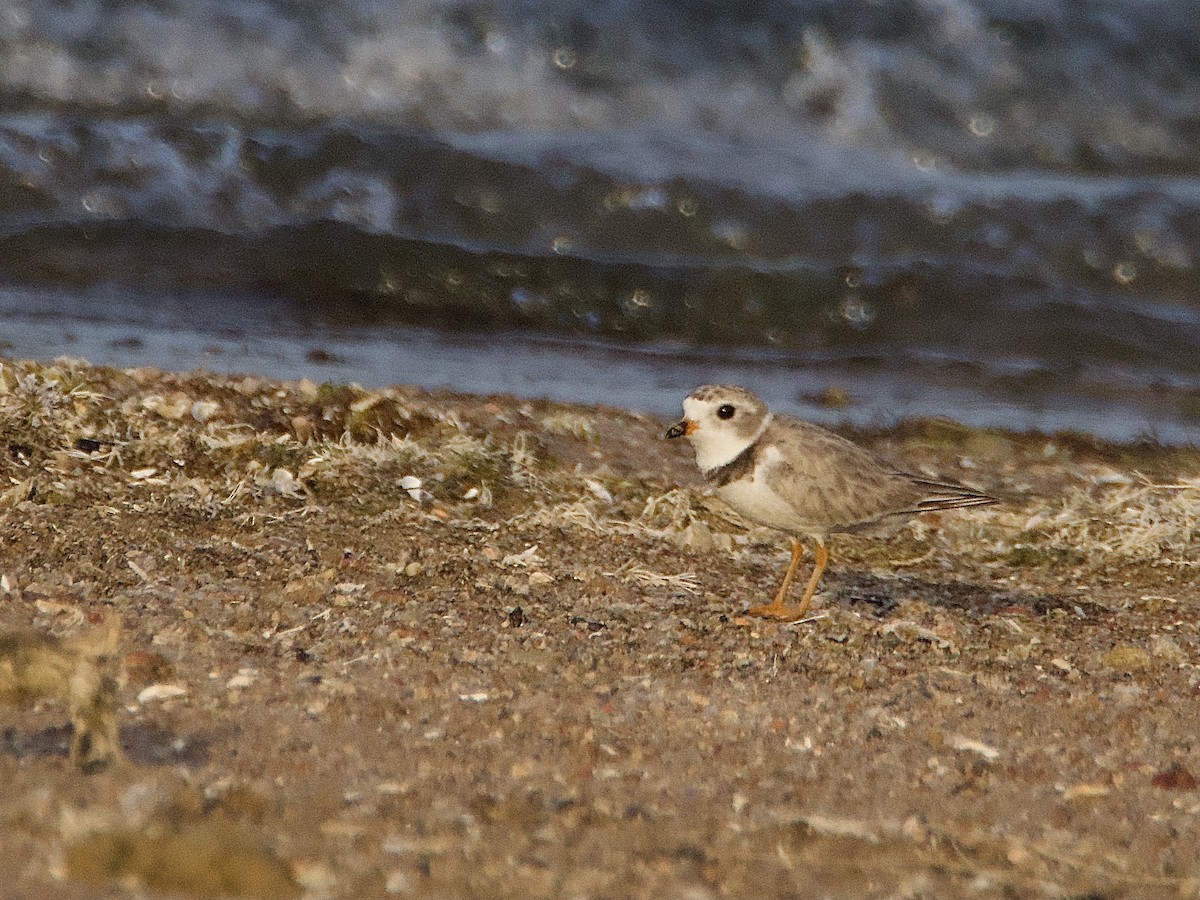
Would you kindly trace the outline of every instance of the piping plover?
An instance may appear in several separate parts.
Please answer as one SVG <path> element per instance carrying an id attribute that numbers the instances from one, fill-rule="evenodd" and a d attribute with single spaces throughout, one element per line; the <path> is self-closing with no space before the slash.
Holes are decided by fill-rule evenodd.
<path id="1" fill-rule="evenodd" d="M 829 559 L 826 538 L 833 533 L 869 530 L 922 512 L 994 504 L 999 500 L 972 488 L 903 472 L 842 437 L 810 423 L 786 416 L 773 414 L 762 400 L 743 387 L 710 385 L 697 388 L 683 402 L 685 417 L 666 432 L 668 438 L 688 437 L 695 450 L 697 464 L 720 498 L 749 520 L 788 533 L 793 539 L 792 557 L 781 586 L 772 603 L 752 608 L 750 614 L 790 620 L 802 618 L 809 606 Z M 804 550 L 802 538 L 816 544 L 814 569 L 798 608 L 788 609 L 783 602 Z"/>

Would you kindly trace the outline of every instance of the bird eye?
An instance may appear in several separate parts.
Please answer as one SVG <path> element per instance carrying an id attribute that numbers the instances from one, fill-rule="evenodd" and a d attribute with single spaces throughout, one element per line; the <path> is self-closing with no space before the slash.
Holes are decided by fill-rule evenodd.
<path id="1" fill-rule="evenodd" d="M 727 420 L 733 417 L 735 413 L 735 406 L 728 404 L 724 404 L 718 408 L 717 415 L 720 419 Z"/>

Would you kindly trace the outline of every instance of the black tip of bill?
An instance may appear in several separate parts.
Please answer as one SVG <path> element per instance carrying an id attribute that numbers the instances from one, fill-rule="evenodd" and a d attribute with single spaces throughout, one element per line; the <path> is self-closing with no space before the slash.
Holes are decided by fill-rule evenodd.
<path id="1" fill-rule="evenodd" d="M 671 426 L 667 431 L 665 437 L 668 439 L 678 438 L 684 436 L 687 432 L 687 425 L 686 421 L 681 421 Z"/>

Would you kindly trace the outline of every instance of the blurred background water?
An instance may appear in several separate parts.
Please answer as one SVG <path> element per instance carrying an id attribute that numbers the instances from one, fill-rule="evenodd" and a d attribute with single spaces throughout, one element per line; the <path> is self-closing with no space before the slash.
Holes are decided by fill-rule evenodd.
<path id="1" fill-rule="evenodd" d="M 411 383 L 629 406 L 669 415 L 696 382 L 731 379 L 758 389 L 776 404 L 817 419 L 885 423 L 909 414 L 949 415 L 965 422 L 1193 442 L 1200 421 L 1200 36 L 1194 0 L 827 0 L 653 0 L 529 2 L 426 0 L 5 0 L 0 22 L 0 354 L 21 357 L 83 356 L 96 363 L 251 371 L 286 377 Z"/>

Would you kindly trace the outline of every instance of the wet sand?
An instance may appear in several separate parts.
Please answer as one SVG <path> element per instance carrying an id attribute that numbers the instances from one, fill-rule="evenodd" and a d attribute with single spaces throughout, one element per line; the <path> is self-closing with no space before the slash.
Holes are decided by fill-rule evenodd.
<path id="1" fill-rule="evenodd" d="M 0 362 L 0 626 L 72 634 L 116 612 L 124 623 L 121 737 L 126 759 L 95 775 L 72 769 L 64 708 L 1 709 L 0 877 L 14 894 L 366 897 L 1200 896 L 1197 573 L 1200 562 L 1200 452 L 917 422 L 851 435 L 904 466 L 957 478 L 1007 499 L 1000 508 L 926 518 L 885 539 L 841 538 L 810 622 L 780 625 L 743 615 L 774 592 L 787 558 L 786 540 L 740 522 L 705 494 L 686 449 L 660 440 L 666 422 L 617 410 L 395 388 L 376 390 L 252 378 Z"/>

